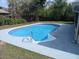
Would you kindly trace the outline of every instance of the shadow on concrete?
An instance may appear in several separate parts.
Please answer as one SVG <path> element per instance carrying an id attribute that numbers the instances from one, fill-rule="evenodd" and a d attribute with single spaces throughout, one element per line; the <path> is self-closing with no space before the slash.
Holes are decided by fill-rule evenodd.
<path id="1" fill-rule="evenodd" d="M 72 25 L 68 24 L 60 26 L 56 32 L 52 33 L 50 33 L 58 39 L 54 39 L 56 40 L 46 42 L 40 43 L 39 44 L 44 46 L 52 48 L 63 51 L 70 53 L 79 55 L 79 45 L 74 43 L 74 25 L 70 24 Z"/>

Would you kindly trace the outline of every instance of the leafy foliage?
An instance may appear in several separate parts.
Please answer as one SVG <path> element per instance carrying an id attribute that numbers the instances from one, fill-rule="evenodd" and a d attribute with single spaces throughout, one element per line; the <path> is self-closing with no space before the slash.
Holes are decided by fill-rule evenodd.
<path id="1" fill-rule="evenodd" d="M 7 25 L 18 24 L 25 23 L 25 20 L 23 19 L 18 19 L 6 18 L 0 18 L 0 25 Z"/>
<path id="2" fill-rule="evenodd" d="M 16 5 L 15 3 L 16 8 L 15 12 L 16 10 L 16 14 L 20 15 L 20 16 L 28 21 L 33 21 L 46 20 L 58 20 L 56 21 L 61 20 L 68 20 L 66 21 L 72 20 L 72 22 L 74 18 L 74 14 L 72 10 L 72 5 L 67 3 L 67 1 L 65 0 L 53 0 L 53 2 L 51 6 L 48 7 L 50 8 L 46 8 L 45 4 L 46 0 L 28 0 L 30 1 L 26 0 L 16 0 Z"/>
<path id="3" fill-rule="evenodd" d="M 72 10 L 72 5 L 70 3 L 66 9 L 64 16 L 66 20 L 68 20 L 73 21 L 74 19 L 74 15 L 75 15 L 73 11 Z"/>

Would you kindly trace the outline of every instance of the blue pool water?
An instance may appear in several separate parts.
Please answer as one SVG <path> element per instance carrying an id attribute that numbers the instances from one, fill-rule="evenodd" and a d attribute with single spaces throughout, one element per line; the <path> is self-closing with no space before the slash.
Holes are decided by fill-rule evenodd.
<path id="1" fill-rule="evenodd" d="M 41 41 L 45 40 L 48 36 L 48 35 L 50 32 L 54 32 L 59 26 L 60 25 L 48 24 L 35 24 L 37 25 L 33 25 L 29 26 L 16 29 L 13 30 L 9 32 L 9 34 L 14 36 L 21 37 L 25 37 L 30 36 L 36 41 Z"/>

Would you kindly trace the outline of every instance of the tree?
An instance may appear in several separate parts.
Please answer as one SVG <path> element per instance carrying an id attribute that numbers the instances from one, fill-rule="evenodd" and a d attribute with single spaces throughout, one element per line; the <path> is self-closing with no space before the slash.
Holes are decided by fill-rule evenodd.
<path id="1" fill-rule="evenodd" d="M 61 20 L 62 18 L 62 16 L 64 16 L 65 11 L 67 7 L 67 3 L 66 0 L 54 0 L 52 7 L 51 5 L 52 12 L 51 10 L 50 16 L 55 20 Z"/>
<path id="2" fill-rule="evenodd" d="M 67 21 L 71 21 L 72 19 L 72 22 L 74 18 L 74 14 L 72 10 L 72 5 L 67 3 L 66 0 L 54 0 L 54 1 L 51 7 L 49 7 L 49 17 L 50 17 L 54 20 L 60 20 L 65 21 L 63 20 Z"/>
<path id="3" fill-rule="evenodd" d="M 26 3 L 27 4 L 29 4 L 31 0 L 8 0 L 8 5 L 9 3 L 8 7 L 9 5 L 9 11 L 11 12 L 12 16 L 13 19 L 14 17 L 15 19 L 16 15 L 20 15 L 22 9 L 21 8 L 22 5 Z"/>
<path id="4" fill-rule="evenodd" d="M 3 9 L 3 7 L 0 7 L 0 9 Z"/>
<path id="5" fill-rule="evenodd" d="M 68 20 L 73 21 L 74 19 L 74 12 L 72 10 L 72 6 L 73 5 L 69 4 L 66 9 L 65 12 L 64 16 L 66 20 Z"/>
<path id="6" fill-rule="evenodd" d="M 9 11 L 11 12 L 12 18 L 15 18 L 16 12 L 16 0 L 8 0 L 8 5 L 9 3 L 8 7 L 9 5 Z"/>
<path id="7" fill-rule="evenodd" d="M 30 20 L 33 20 L 33 18 L 39 18 L 39 14 L 38 10 L 42 9 L 44 6 L 44 4 L 46 0 L 31 0 L 29 4 L 28 4 L 25 2 L 23 2 L 21 7 L 22 11 L 22 15 L 24 18 L 28 18 L 29 19 L 30 17 Z"/>
<path id="8" fill-rule="evenodd" d="M 31 6 L 32 14 L 35 15 L 37 21 L 38 19 L 39 21 L 39 16 L 43 16 L 42 15 L 45 10 L 44 9 L 45 6 L 44 5 L 46 1 L 47 0 L 33 0 Z M 42 13 L 42 11 L 43 11 L 43 12 Z"/>

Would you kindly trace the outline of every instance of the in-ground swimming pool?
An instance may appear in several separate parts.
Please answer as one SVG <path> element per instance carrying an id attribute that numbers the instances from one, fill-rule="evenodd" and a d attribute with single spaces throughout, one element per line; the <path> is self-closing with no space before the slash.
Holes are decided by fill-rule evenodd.
<path id="1" fill-rule="evenodd" d="M 54 32 L 59 26 L 60 25 L 48 24 L 34 24 L 36 25 L 32 25 L 28 26 L 15 29 L 9 32 L 10 35 L 20 37 L 26 37 L 30 36 L 36 41 L 42 41 L 46 39 L 47 37 L 48 39 L 48 35 L 50 32 Z"/>

